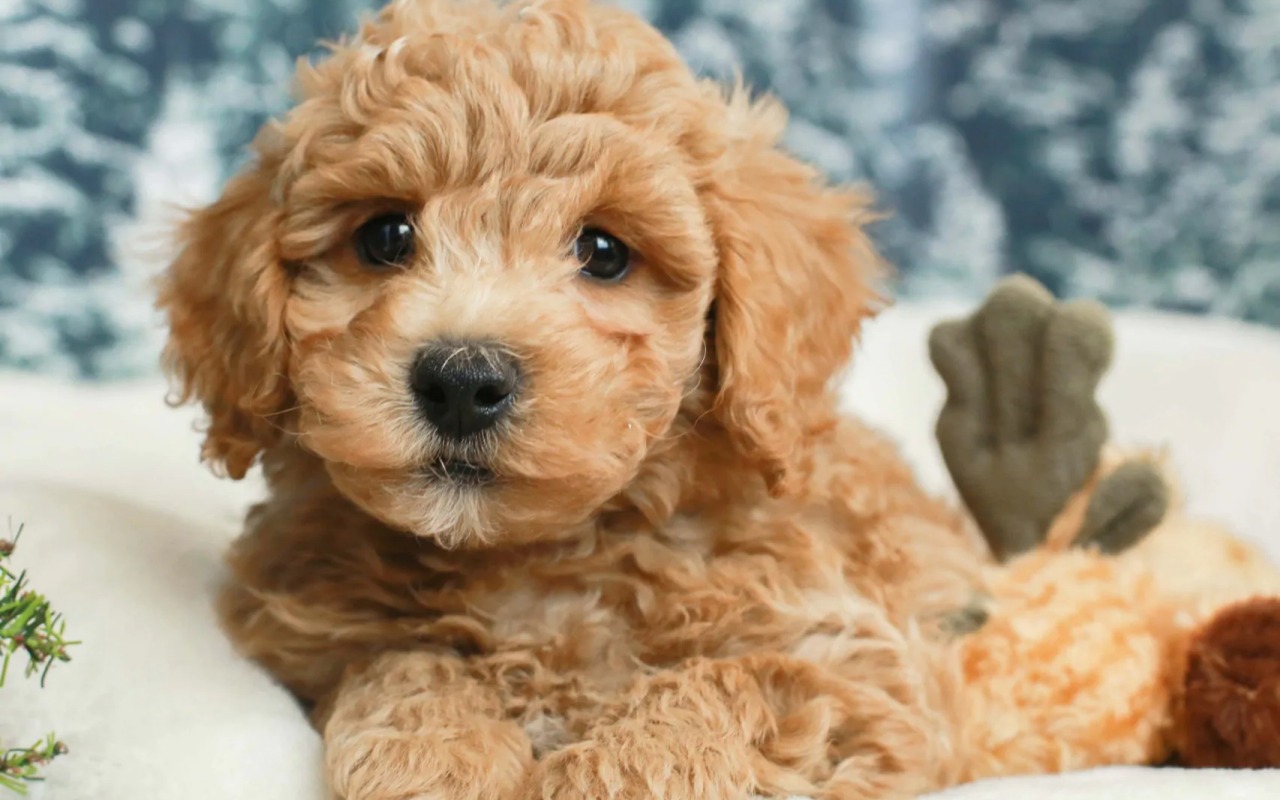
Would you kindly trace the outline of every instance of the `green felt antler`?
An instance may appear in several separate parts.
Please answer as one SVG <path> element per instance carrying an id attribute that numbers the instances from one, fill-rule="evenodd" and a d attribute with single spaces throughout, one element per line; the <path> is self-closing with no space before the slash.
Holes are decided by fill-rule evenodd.
<path id="1" fill-rule="evenodd" d="M 1091 301 L 1056 302 L 1049 292 L 1030 278 L 1017 276 L 1004 280 L 972 316 L 939 324 L 929 338 L 930 355 L 949 392 L 937 424 L 937 435 L 944 460 L 963 499 L 997 557 L 1004 560 L 1040 545 L 1056 516 L 1097 470 L 1108 435 L 1107 419 L 1096 399 L 1098 385 L 1112 361 L 1113 335 L 1106 308 Z M 1131 463 L 1111 475 L 1095 490 L 1078 543 L 1111 551 L 1134 544 L 1159 521 L 1167 505 L 1167 490 L 1159 473 L 1151 465 Z"/>
<path id="2" fill-rule="evenodd" d="M 1136 461 L 1124 464 L 1100 483 L 1092 495 L 1081 530 L 1074 542 L 1074 546 L 1095 548 L 1107 553 L 1122 552 L 1138 542 L 1162 521 L 1168 510 L 1170 499 L 1170 489 L 1163 477 L 1151 464 Z"/>

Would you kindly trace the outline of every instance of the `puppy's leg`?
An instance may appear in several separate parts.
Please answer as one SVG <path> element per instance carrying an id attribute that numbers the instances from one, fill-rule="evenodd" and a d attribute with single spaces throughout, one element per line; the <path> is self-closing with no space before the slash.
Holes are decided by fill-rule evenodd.
<path id="1" fill-rule="evenodd" d="M 538 765 L 525 796 L 526 800 L 743 800 L 751 794 L 754 752 L 751 744 L 768 728 L 770 715 L 755 677 L 736 662 L 696 661 L 682 668 L 641 679 L 614 708 L 605 708 L 584 739 L 547 755 Z"/>
<path id="2" fill-rule="evenodd" d="M 370 665 L 347 675 L 329 709 L 324 731 L 326 770 L 331 789 L 343 800 L 501 800 L 514 797 L 524 783 L 533 762 L 531 744 L 519 726 L 504 719 L 499 690 L 469 675 L 461 659 L 425 653 L 399 653 L 382 656 Z"/>
<path id="3" fill-rule="evenodd" d="M 881 686 L 852 682 L 824 667 L 782 655 L 768 654 L 727 660 L 701 660 L 642 680 L 616 708 L 611 709 L 583 740 L 546 756 L 536 768 L 524 800 L 744 800 L 754 794 L 769 796 L 801 795 L 833 800 L 912 797 L 935 786 L 927 741 L 932 735 L 928 717 Z"/>
<path id="4" fill-rule="evenodd" d="M 814 631 L 793 647 L 789 658 L 755 658 L 758 677 L 778 715 L 776 731 L 760 744 L 777 779 L 759 782 L 759 793 L 768 796 L 803 795 L 825 800 L 903 800 L 941 789 L 951 782 L 956 768 L 954 710 L 959 684 L 948 644 L 931 640 L 913 626 L 902 632 L 884 619 L 868 615 L 861 619 L 846 619 L 841 627 Z M 813 787 L 795 786 L 787 770 L 807 778 Z"/>

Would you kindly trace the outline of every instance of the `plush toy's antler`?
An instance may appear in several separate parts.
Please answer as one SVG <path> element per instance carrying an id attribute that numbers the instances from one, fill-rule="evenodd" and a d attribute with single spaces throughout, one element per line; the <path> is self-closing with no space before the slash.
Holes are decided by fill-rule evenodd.
<path id="1" fill-rule="evenodd" d="M 1082 527 L 1074 543 L 1078 546 L 1095 547 L 1107 553 L 1122 552 L 1137 543 L 1160 523 L 1167 513 L 1169 504 L 1169 487 L 1156 467 L 1147 462 L 1133 461 L 1121 466 L 1103 480 L 1096 488 L 1090 500 Z"/>
<path id="2" fill-rule="evenodd" d="M 936 428 L 944 460 L 963 499 L 997 557 L 1005 559 L 1034 548 L 1043 541 L 1054 518 L 1097 471 L 1108 434 L 1107 420 L 1096 399 L 1097 386 L 1112 360 L 1113 338 L 1107 312 L 1100 304 L 1084 301 L 1057 303 L 1043 287 L 1025 276 L 1016 276 L 1001 283 L 974 316 L 937 325 L 930 337 L 930 357 L 948 388 L 948 398 Z M 1095 488 L 1076 544 L 1120 551 L 1138 541 L 1164 516 L 1168 490 L 1154 466 L 1135 462 L 1116 470 Z"/>

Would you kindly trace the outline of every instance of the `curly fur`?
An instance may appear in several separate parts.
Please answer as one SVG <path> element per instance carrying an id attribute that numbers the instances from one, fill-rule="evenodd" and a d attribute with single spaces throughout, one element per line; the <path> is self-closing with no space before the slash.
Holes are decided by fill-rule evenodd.
<path id="1" fill-rule="evenodd" d="M 210 416 L 203 456 L 233 478 L 261 462 L 271 490 L 235 547 L 221 613 L 234 640 L 310 706 L 326 740 L 329 783 L 342 798 L 740 798 L 748 791 L 836 798 L 906 797 L 957 780 L 962 759 L 956 654 L 939 622 L 981 590 L 985 553 L 958 512 L 924 495 L 887 441 L 838 413 L 830 382 L 849 357 L 861 323 L 877 309 L 880 263 L 861 228 L 871 213 L 861 194 L 831 187 L 776 146 L 786 118 L 777 104 L 694 80 L 663 37 L 628 14 L 577 1 L 398 0 L 320 63 L 300 66 L 298 106 L 256 140 L 256 159 L 215 204 L 190 216 L 160 298 L 173 328 L 165 362 L 182 387 L 178 399 L 200 401 Z M 416 349 L 449 336 L 493 340 L 524 363 L 526 383 L 509 420 L 473 444 L 443 442 L 418 418 L 406 379 Z M 349 242 L 360 223 L 391 208 L 413 214 L 418 240 L 415 263 L 393 272 L 363 269 Z M 579 277 L 568 246 L 584 223 L 609 229 L 631 245 L 641 262 L 621 285 L 593 285 Z M 424 467 L 445 457 L 483 460 L 500 478 L 489 487 L 454 485 Z"/>

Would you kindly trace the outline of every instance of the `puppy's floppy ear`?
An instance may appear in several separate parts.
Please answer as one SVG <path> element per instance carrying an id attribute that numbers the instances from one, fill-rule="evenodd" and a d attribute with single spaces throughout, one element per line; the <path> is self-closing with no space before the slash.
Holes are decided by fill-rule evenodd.
<path id="1" fill-rule="evenodd" d="M 778 143 L 786 124 L 786 113 L 773 101 L 752 102 L 740 87 L 728 97 L 727 135 L 734 139 L 714 165 L 703 192 L 720 259 L 712 334 L 718 377 L 717 415 L 745 456 L 761 467 L 772 493 L 783 494 L 795 486 L 805 435 L 831 420 L 832 403 L 828 384 L 849 358 L 863 319 L 875 312 L 880 299 L 872 285 L 883 266 L 860 226 L 871 217 L 866 198 L 855 192 L 825 187 L 816 171 L 780 151 Z"/>
<path id="2" fill-rule="evenodd" d="M 271 178 L 268 170 L 261 164 L 233 179 L 215 204 L 191 214 L 179 229 L 180 252 L 161 280 L 158 306 L 167 313 L 171 333 L 164 354 L 165 370 L 181 383 L 175 402 L 199 401 L 210 415 L 202 455 L 215 469 L 237 479 L 243 477 L 260 451 L 279 438 L 279 420 L 271 418 L 292 404 L 287 378 L 287 352 L 282 314 L 288 294 L 288 276 L 278 254 L 275 233 L 280 214 L 271 201 Z"/>

